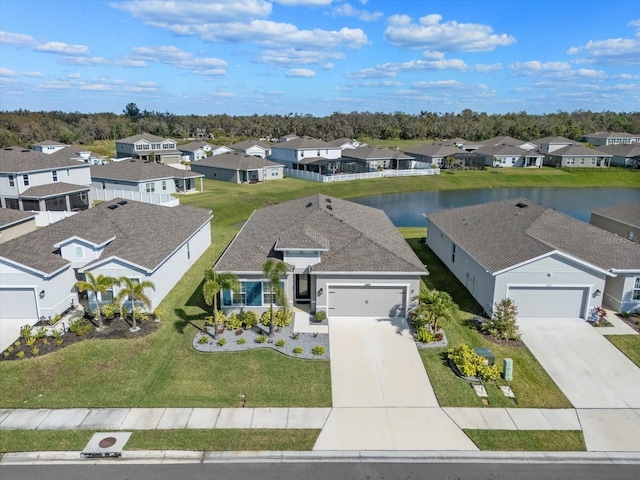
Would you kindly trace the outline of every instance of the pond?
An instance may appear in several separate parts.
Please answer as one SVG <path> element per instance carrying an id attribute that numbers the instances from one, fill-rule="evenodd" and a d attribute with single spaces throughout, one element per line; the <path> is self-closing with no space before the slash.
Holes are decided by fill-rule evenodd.
<path id="1" fill-rule="evenodd" d="M 591 211 L 598 208 L 629 203 L 640 202 L 640 188 L 494 188 L 486 189 L 427 191 L 379 195 L 350 199 L 354 202 L 384 210 L 396 227 L 419 227 L 427 226 L 423 214 L 445 209 L 504 200 L 517 197 L 524 197 L 588 223 Z"/>

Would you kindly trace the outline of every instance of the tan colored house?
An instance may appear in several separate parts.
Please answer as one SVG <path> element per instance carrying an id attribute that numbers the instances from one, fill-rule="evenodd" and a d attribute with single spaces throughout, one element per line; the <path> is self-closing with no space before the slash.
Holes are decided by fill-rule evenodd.
<path id="1" fill-rule="evenodd" d="M 18 237 L 26 233 L 36 230 L 36 223 L 35 221 L 36 213 L 4 208 L 0 208 L 0 244 Z"/>

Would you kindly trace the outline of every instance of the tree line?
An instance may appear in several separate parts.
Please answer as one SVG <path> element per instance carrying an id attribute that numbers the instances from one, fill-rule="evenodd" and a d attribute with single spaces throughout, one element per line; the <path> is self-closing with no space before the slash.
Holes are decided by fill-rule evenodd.
<path id="1" fill-rule="evenodd" d="M 213 144 L 229 138 L 277 138 L 291 133 L 301 136 L 305 135 L 330 141 L 338 138 L 424 140 L 444 139 L 458 137 L 473 141 L 507 135 L 526 141 L 549 136 L 562 136 L 577 140 L 584 134 L 600 131 L 640 133 L 640 112 L 594 112 L 581 110 L 572 112 L 559 111 L 547 114 L 530 114 L 523 112 L 500 114 L 477 113 L 467 108 L 459 113 L 446 113 L 422 111 L 418 114 L 369 112 L 334 113 L 320 117 L 298 113 L 233 116 L 225 114 L 195 115 L 178 115 L 168 112 L 140 111 L 135 103 L 129 103 L 121 114 L 48 111 L 0 111 L 0 143 L 4 146 L 28 146 L 39 141 L 51 140 L 69 144 L 88 145 L 100 140 L 115 140 L 144 132 L 176 140 L 197 137 L 199 133 L 206 132 Z"/>

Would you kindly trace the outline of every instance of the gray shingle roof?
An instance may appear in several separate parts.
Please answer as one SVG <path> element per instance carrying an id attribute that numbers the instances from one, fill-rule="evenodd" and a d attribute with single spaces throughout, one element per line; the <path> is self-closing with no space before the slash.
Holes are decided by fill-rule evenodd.
<path id="1" fill-rule="evenodd" d="M 431 157 L 444 157 L 452 155 L 461 152 L 461 149 L 453 146 L 448 145 L 436 144 L 431 144 L 429 145 L 415 146 L 405 150 L 405 153 L 409 155 L 417 155 Z"/>
<path id="2" fill-rule="evenodd" d="M 198 178 L 204 175 L 188 170 L 178 169 L 153 162 L 149 162 L 139 159 L 133 159 L 116 162 L 112 162 L 105 165 L 91 165 L 91 175 L 92 179 L 104 179 L 136 182 L 140 182 L 163 179 L 186 178 Z"/>
<path id="3" fill-rule="evenodd" d="M 237 152 L 231 153 L 228 152 L 208 157 L 199 161 L 191 167 L 193 168 L 206 167 L 212 167 L 230 170 L 251 170 L 260 169 L 266 167 L 282 167 L 282 164 L 281 164 L 255 156 L 245 154 Z"/>
<path id="4" fill-rule="evenodd" d="M 631 204 L 627 204 L 602 208 L 594 210 L 593 213 L 612 219 L 616 220 L 631 226 L 638 228 L 640 228 L 640 203 L 633 203 Z"/>
<path id="5" fill-rule="evenodd" d="M 194 152 L 198 149 L 202 148 L 203 146 L 210 145 L 213 149 L 213 145 L 209 144 L 208 142 L 200 141 L 194 141 L 196 142 L 191 142 L 186 144 L 180 145 L 177 146 L 177 150 L 181 151 L 182 152 Z"/>
<path id="6" fill-rule="evenodd" d="M 19 210 L 4 208 L 0 208 L 0 229 L 8 227 L 34 217 L 38 214 L 36 213 L 23 211 Z"/>
<path id="7" fill-rule="evenodd" d="M 0 172 L 12 174 L 25 173 L 40 171 L 46 171 L 58 168 L 87 168 L 88 165 L 77 161 L 61 158 L 55 155 L 51 155 L 20 147 L 7 147 L 0 150 Z"/>
<path id="8" fill-rule="evenodd" d="M 319 194 L 260 209 L 255 211 L 215 266 L 218 271 L 243 271 L 260 272 L 265 261 L 270 256 L 281 256 L 273 249 L 277 245 L 281 248 L 316 248 L 328 246 L 328 251 L 321 252 L 321 263 L 312 266 L 312 272 L 409 272 L 419 274 L 427 273 L 424 266 L 383 211 Z"/>
<path id="9" fill-rule="evenodd" d="M 271 146 L 262 141 L 249 139 L 248 140 L 242 141 L 234 144 L 230 146 L 233 150 L 244 151 L 254 146 L 257 146 L 267 151 L 271 149 Z"/>
<path id="10" fill-rule="evenodd" d="M 66 145 L 65 143 L 53 141 L 51 140 L 45 140 L 40 142 L 32 144 L 32 146 L 61 146 Z"/>
<path id="11" fill-rule="evenodd" d="M 277 148 L 282 149 L 296 150 L 301 149 L 330 149 L 334 150 L 339 147 L 333 145 L 318 139 L 312 138 L 313 137 L 304 136 L 289 141 L 277 143 L 270 148 L 275 149 Z"/>
<path id="12" fill-rule="evenodd" d="M 499 136 L 478 142 L 483 145 L 492 146 L 503 145 L 519 146 L 524 144 L 528 142 L 526 142 L 515 138 L 510 136 Z"/>
<path id="13" fill-rule="evenodd" d="M 86 185 L 70 184 L 62 182 L 57 182 L 53 183 L 31 187 L 25 191 L 19 196 L 22 198 L 36 198 L 38 199 L 79 192 L 86 192 L 90 190 L 90 186 Z"/>
<path id="14" fill-rule="evenodd" d="M 636 143 L 631 143 L 627 144 L 606 145 L 598 146 L 598 150 L 602 151 L 602 152 L 616 156 L 622 156 L 630 158 L 636 157 L 640 156 L 640 144 Z"/>
<path id="15" fill-rule="evenodd" d="M 147 133 L 143 133 L 120 139 L 115 142 L 120 143 L 134 143 L 140 140 L 145 140 L 149 142 L 156 143 L 160 143 L 166 140 L 173 140 L 169 138 L 165 137 L 161 137 Z"/>
<path id="16" fill-rule="evenodd" d="M 365 160 L 378 160 L 389 159 L 412 160 L 412 157 L 399 151 L 388 149 L 383 147 L 369 146 L 362 147 L 359 147 L 355 149 L 347 149 L 342 152 L 343 157 L 353 158 Z"/>
<path id="17" fill-rule="evenodd" d="M 491 273 L 503 270 L 556 250 L 560 251 L 603 269 L 618 268 L 640 268 L 640 246 L 620 237 L 524 198 L 508 200 L 440 211 L 427 215 L 429 222 L 435 225 L 486 269 Z M 524 208 L 518 208 L 517 203 L 528 205 Z"/>
<path id="18" fill-rule="evenodd" d="M 637 134 L 635 135 L 629 133 L 623 132 L 597 132 L 583 135 L 583 137 L 598 138 L 633 138 L 638 136 Z"/>
<path id="19" fill-rule="evenodd" d="M 117 205 L 119 199 L 100 204 L 70 217 L 0 245 L 0 256 L 45 273 L 52 273 L 70 263 L 60 256 L 54 245 L 76 236 L 94 244 L 102 244 L 115 237 L 106 247 L 102 254 L 101 259 L 115 256 L 149 270 L 154 270 L 174 251 L 211 218 L 211 211 L 189 206 L 166 207 L 128 200 L 126 204 L 110 210 L 109 205 Z M 102 260 L 97 260 L 85 267 L 90 270 L 91 265 Z"/>
<path id="20" fill-rule="evenodd" d="M 593 148 L 589 148 L 581 144 L 575 144 L 566 146 L 549 153 L 550 156 L 590 156 L 611 157 L 612 155 Z"/>
<path id="21" fill-rule="evenodd" d="M 560 136 L 548 136 L 550 137 L 545 137 L 534 140 L 530 143 L 540 146 L 544 144 L 575 144 L 579 142 Z"/>

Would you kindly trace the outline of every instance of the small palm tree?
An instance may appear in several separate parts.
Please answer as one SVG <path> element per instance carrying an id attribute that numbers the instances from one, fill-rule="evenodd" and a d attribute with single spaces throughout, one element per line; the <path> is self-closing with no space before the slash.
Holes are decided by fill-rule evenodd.
<path id="1" fill-rule="evenodd" d="M 224 289 L 229 289 L 236 293 L 240 291 L 240 283 L 238 278 L 235 274 L 227 272 L 217 273 L 212 269 L 207 269 L 205 272 L 205 281 L 203 285 L 203 294 L 206 305 L 213 307 L 214 331 L 214 340 L 218 338 L 218 313 L 217 298 L 220 291 Z"/>
<path id="2" fill-rule="evenodd" d="M 435 290 L 426 289 L 421 291 L 417 297 L 421 303 L 420 308 L 421 312 L 428 320 L 434 333 L 439 329 L 439 323 L 440 319 L 451 319 L 454 311 L 459 308 L 457 304 L 456 304 L 448 293 Z"/>
<path id="3" fill-rule="evenodd" d="M 117 301 L 120 303 L 124 302 L 127 298 L 130 298 L 131 304 L 131 310 L 133 325 L 130 330 L 133 332 L 140 330 L 136 323 L 136 319 L 135 302 L 138 301 L 143 303 L 147 308 L 151 308 L 151 301 L 145 293 L 144 290 L 149 288 L 155 291 L 155 286 L 153 282 L 149 281 L 134 282 L 134 280 L 128 277 L 123 276 L 118 279 L 118 283 L 122 287 L 117 296 Z"/>
<path id="4" fill-rule="evenodd" d="M 270 311 L 270 320 L 269 337 L 273 337 L 275 333 L 273 310 L 273 294 L 275 294 L 277 301 L 282 304 L 284 318 L 286 318 L 287 312 L 287 300 L 286 295 L 280 284 L 281 277 L 287 273 L 287 268 L 286 263 L 269 258 L 266 261 L 263 266 L 263 276 L 269 280 L 272 296 L 271 294 Z"/>
<path id="5" fill-rule="evenodd" d="M 78 291 L 83 292 L 85 291 L 93 293 L 97 309 L 98 326 L 97 331 L 99 332 L 103 330 L 103 321 L 101 307 L 98 300 L 98 293 L 103 294 L 107 292 L 110 288 L 118 282 L 118 280 L 112 277 L 100 274 L 95 276 L 90 272 L 86 270 L 85 275 L 86 280 L 76 282 L 75 286 Z"/>

